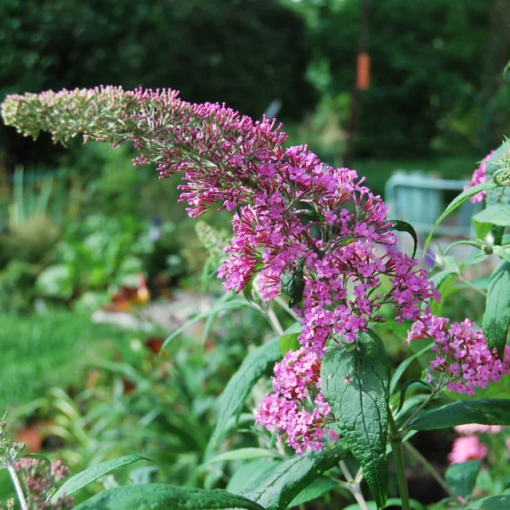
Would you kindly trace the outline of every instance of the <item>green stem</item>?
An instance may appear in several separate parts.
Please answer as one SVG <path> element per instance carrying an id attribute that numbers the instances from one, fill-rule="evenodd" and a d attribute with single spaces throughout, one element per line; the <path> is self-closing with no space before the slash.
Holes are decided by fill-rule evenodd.
<path id="1" fill-rule="evenodd" d="M 283 335 L 283 329 L 273 309 L 269 306 L 267 311 L 266 313 L 270 323 L 275 331 L 279 336 Z"/>
<path id="2" fill-rule="evenodd" d="M 23 492 L 20 482 L 14 467 L 9 460 L 7 463 L 7 469 L 11 478 L 11 480 L 16 492 L 21 509 L 22 510 L 28 510 L 28 505 Z"/>
<path id="3" fill-rule="evenodd" d="M 436 481 L 450 497 L 458 498 L 452 491 L 445 481 L 437 471 L 428 461 L 413 445 L 408 442 L 405 442 L 404 446 L 412 457 L 417 461 L 422 464 L 425 469 Z"/>
<path id="4" fill-rule="evenodd" d="M 410 510 L 409 495 L 405 470 L 405 466 L 402 443 L 402 437 L 396 426 L 390 409 L 388 409 L 388 414 L 390 434 L 390 439 L 396 468 L 402 506 L 402 510 Z"/>
<path id="5" fill-rule="evenodd" d="M 351 493 L 360 507 L 361 510 L 369 510 L 368 504 L 364 498 L 363 494 L 360 487 L 360 483 L 356 481 L 353 477 L 344 461 L 340 461 L 339 465 L 347 481 L 347 483 L 341 485 L 348 489 Z M 360 475 L 360 480 L 361 482 L 362 477 Z M 358 479 L 359 472 L 357 476 Z"/>

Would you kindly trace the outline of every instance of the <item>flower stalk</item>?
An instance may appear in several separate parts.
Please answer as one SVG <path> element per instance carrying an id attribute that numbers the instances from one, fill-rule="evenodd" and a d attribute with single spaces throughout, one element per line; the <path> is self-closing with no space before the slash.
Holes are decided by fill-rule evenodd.
<path id="1" fill-rule="evenodd" d="M 391 409 L 388 409 L 390 440 L 396 469 L 402 507 L 402 510 L 410 510 L 409 495 L 408 487 L 405 468 L 405 464 L 403 452 L 402 437 L 394 421 Z"/>

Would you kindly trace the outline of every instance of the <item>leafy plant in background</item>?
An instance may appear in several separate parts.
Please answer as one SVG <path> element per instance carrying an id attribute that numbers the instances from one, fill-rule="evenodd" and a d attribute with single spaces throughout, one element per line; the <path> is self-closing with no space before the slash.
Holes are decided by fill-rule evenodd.
<path id="1" fill-rule="evenodd" d="M 14 173 L 12 194 L 12 198 L 1 218 L 0 243 L 0 298 L 3 310 L 26 311 L 30 309 L 35 296 L 33 289 L 35 280 L 37 276 L 49 261 L 51 252 L 57 241 L 61 226 L 63 213 L 59 209 L 55 211 L 56 200 L 52 178 L 46 179 L 37 184 L 33 176 L 26 176 L 22 167 L 18 167 Z"/>
<path id="2" fill-rule="evenodd" d="M 51 131 L 54 141 L 65 142 L 80 132 L 88 139 L 115 144 L 131 140 L 140 154 L 134 161 L 137 166 L 157 162 L 161 178 L 179 171 L 184 173 L 181 200 L 187 200 L 191 217 L 199 217 L 215 202 L 234 214 L 234 234 L 219 272 L 227 289 L 245 293 L 247 304 L 263 312 L 278 336 L 249 354 L 220 397 L 218 422 L 210 446 L 216 449 L 226 437 L 229 421 L 237 419 L 251 390 L 257 393 L 258 379 L 274 364 L 273 392 L 258 397 L 257 422 L 268 430 L 258 434 L 260 447 L 219 452 L 216 462 L 272 457 L 226 491 L 181 488 L 165 485 L 120 486 L 100 493 L 76 508 L 166 508 L 216 508 L 279 509 L 316 497 L 331 482 L 349 490 L 361 508 L 368 509 L 361 483 L 365 480 L 378 510 L 388 503 L 388 454 L 392 453 L 400 491 L 399 502 L 404 510 L 419 505 L 409 499 L 405 466 L 404 448 L 428 469 L 443 487 L 450 487 L 408 441 L 417 431 L 441 429 L 465 424 L 510 425 L 510 400 L 469 399 L 455 401 L 447 395 L 473 395 L 510 374 L 510 354 L 506 345 L 508 326 L 508 263 L 505 259 L 491 277 L 482 329 L 469 319 L 457 323 L 433 314 L 429 303 L 441 296 L 418 261 L 396 249 L 395 229 L 417 236 L 409 224 L 388 220 L 384 203 L 365 186 L 354 170 L 329 168 L 305 147 L 282 148 L 286 138 L 274 121 L 255 122 L 219 104 L 191 104 L 180 100 L 174 91 L 137 90 L 129 93 L 114 87 L 101 88 L 9 97 L 2 106 L 4 121 L 26 135 L 37 137 L 41 130 Z M 392 375 L 384 343 L 376 333 L 378 324 L 387 320 L 389 308 L 395 322 L 411 321 L 407 341 L 428 343 L 418 356 L 429 352 L 433 357 L 424 379 L 399 381 L 413 357 L 409 357 Z M 500 204 L 506 199 L 510 170 L 507 147 L 503 146 L 490 160 L 500 167 L 481 183 L 457 197 L 439 220 L 469 198 L 484 190 Z M 452 498 L 439 504 L 465 508 L 504 508 L 510 500 L 505 494 L 474 501 L 470 494 L 459 495 L 449 488 Z M 478 245 L 482 254 L 489 249 L 505 258 L 504 226 L 496 224 L 491 242 Z M 284 332 L 272 305 L 283 303 L 297 323 Z M 242 306 L 240 299 L 222 307 Z M 288 456 L 285 444 L 297 453 Z M 470 476 L 477 470 L 465 469 Z"/>

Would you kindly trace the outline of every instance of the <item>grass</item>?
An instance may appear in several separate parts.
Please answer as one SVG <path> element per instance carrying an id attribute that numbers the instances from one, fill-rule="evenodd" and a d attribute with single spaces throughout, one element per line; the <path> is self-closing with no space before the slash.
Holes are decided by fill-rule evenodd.
<path id="1" fill-rule="evenodd" d="M 112 325 L 100 324 L 93 324 L 88 316 L 75 313 L 62 311 L 24 317 L 9 315 L 0 315 L 1 332 L 0 339 L 1 360 L 0 367 L 0 415 L 9 408 L 28 403 L 44 394 L 47 389 L 56 386 L 66 389 L 83 383 L 86 379 L 87 365 L 99 359 L 111 359 L 115 352 L 123 350 L 136 333 Z"/>

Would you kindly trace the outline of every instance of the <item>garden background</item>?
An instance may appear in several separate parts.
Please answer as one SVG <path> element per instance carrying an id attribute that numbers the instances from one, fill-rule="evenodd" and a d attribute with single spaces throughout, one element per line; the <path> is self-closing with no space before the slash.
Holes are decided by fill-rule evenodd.
<path id="1" fill-rule="evenodd" d="M 203 467 L 215 418 L 214 402 L 247 352 L 272 333 L 251 308 L 218 307 L 219 298 L 228 305 L 213 270 L 221 254 L 218 248 L 230 235 L 229 217 L 209 212 L 197 229 L 177 199 L 178 177 L 159 182 L 153 167 L 132 167 L 133 151 L 73 140 L 68 149 L 53 145 L 45 133 L 35 142 L 2 125 L 0 129 L 0 416 L 6 410 L 12 433 L 34 450 L 65 461 L 74 472 L 112 457 L 135 451 L 158 463 L 123 471 L 102 481 L 107 487 L 119 480 L 156 480 L 187 486 L 223 486 L 235 480 L 214 466 Z M 289 145 L 306 144 L 328 164 L 356 168 L 372 190 L 383 195 L 385 183 L 397 168 L 452 179 L 467 179 L 482 158 L 499 144 L 510 122 L 510 75 L 502 73 L 510 57 L 510 3 L 503 0 L 293 0 L 141 0 L 3 0 L 0 4 L 0 102 L 7 94 L 111 84 L 130 89 L 141 87 L 180 89 L 182 98 L 192 102 L 219 101 L 253 117 L 277 116 L 290 136 Z M 442 498 L 440 490 L 417 465 L 409 474 L 412 497 L 426 503 Z M 420 435 L 421 447 L 435 441 L 429 459 L 444 471 L 455 433 Z M 468 292 L 446 313 L 452 318 L 480 318 L 484 302 Z M 510 474 L 501 464 L 507 452 L 495 448 L 493 467 L 478 483 L 505 486 Z M 403 358 L 405 325 L 401 331 L 387 329 L 384 340 L 395 361 Z M 362 50 L 370 56 L 369 87 L 357 87 L 357 55 Z M 305 508 L 329 509 L 351 500 L 339 489 Z M 251 446 L 253 440 L 247 432 L 227 447 Z M 0 480 L 0 500 L 7 498 L 11 490 L 6 480 Z M 159 354 L 163 340 L 178 331 L 168 347 Z M 204 317 L 181 331 L 188 319 Z M 254 425 L 246 414 L 246 431 Z"/>

